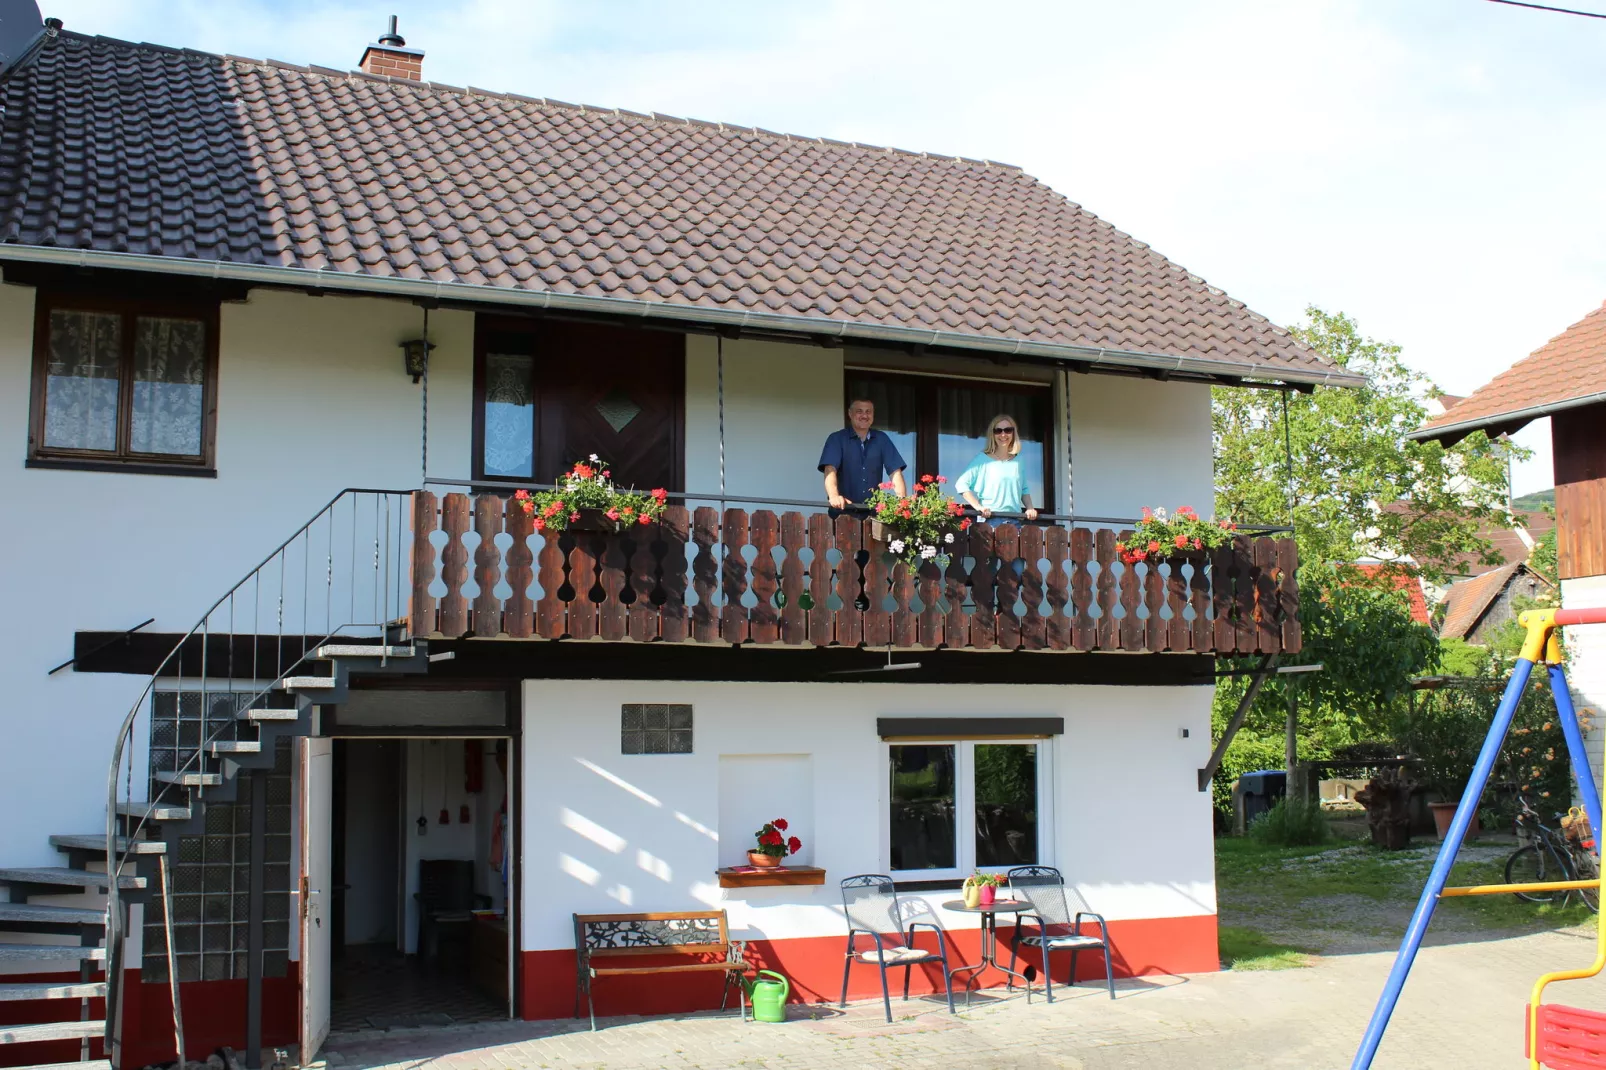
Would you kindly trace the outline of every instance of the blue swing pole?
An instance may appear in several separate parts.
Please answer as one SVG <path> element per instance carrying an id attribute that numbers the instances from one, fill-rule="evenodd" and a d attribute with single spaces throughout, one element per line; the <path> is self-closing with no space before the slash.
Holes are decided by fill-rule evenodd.
<path id="1" fill-rule="evenodd" d="M 1543 626 L 1530 625 L 1522 656 L 1517 660 L 1463 795 L 1413 914 L 1392 968 L 1351 1066 L 1351 1070 L 1369 1070 L 1455 859 L 1491 773 L 1538 654 L 1530 651 L 1539 627 L 1548 636 L 1548 619 Z M 1543 635 L 1538 642 L 1541 651 L 1543 647 Z"/>
<path id="2" fill-rule="evenodd" d="M 1601 797 L 1595 780 L 1582 733 L 1582 729 L 1574 708 L 1567 679 L 1558 657 L 1546 657 L 1549 662 L 1549 678 L 1554 704 L 1567 745 L 1571 764 L 1575 779 L 1598 844 L 1602 830 Z"/>

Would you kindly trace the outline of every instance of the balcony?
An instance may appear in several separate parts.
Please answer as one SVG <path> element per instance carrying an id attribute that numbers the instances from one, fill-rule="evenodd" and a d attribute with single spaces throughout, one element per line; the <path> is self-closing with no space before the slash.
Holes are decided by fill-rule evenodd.
<path id="1" fill-rule="evenodd" d="M 499 494 L 416 492 L 414 498 L 410 627 L 419 637 L 869 648 L 1202 653 L 1230 656 L 1297 652 L 1301 644 L 1294 540 L 1243 535 L 1219 550 L 1179 555 L 1157 566 L 1121 564 L 1115 549 L 1120 531 L 1071 526 L 975 527 L 959 535 L 946 568 L 930 562 L 914 570 L 884 553 L 867 519 L 814 513 L 671 506 L 658 524 L 614 532 L 568 532 L 554 539 L 536 535 L 521 508 Z"/>

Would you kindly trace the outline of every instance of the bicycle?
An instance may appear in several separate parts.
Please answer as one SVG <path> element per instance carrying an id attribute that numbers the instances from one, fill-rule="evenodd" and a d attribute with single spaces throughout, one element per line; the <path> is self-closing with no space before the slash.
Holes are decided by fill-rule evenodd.
<path id="1" fill-rule="evenodd" d="M 1514 822 L 1517 838 L 1528 841 L 1510 856 L 1505 867 L 1505 883 L 1513 884 L 1596 879 L 1599 875 L 1599 866 L 1594 851 L 1595 843 L 1587 817 L 1578 806 L 1571 808 L 1567 814 L 1557 814 L 1560 830 L 1545 825 L 1541 816 L 1530 804 L 1525 796 L 1518 794 L 1517 799 L 1519 810 Z M 1530 902 L 1565 904 L 1569 896 L 1576 894 L 1593 913 L 1599 910 L 1599 888 L 1558 892 L 1540 891 L 1514 893 L 1518 899 Z"/>

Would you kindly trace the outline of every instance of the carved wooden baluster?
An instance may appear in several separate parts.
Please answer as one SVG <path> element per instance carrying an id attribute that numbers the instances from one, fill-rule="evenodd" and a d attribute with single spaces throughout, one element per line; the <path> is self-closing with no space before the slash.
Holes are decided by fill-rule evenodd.
<path id="1" fill-rule="evenodd" d="M 1277 540 L 1277 558 L 1280 574 L 1279 585 L 1282 637 L 1282 650 L 1286 653 L 1298 653 L 1302 646 L 1302 630 L 1299 618 L 1299 593 L 1297 583 L 1298 558 L 1296 541 L 1290 537 Z"/>
<path id="2" fill-rule="evenodd" d="M 1187 586 L 1186 567 L 1197 563 L 1199 559 L 1197 552 L 1190 551 L 1172 558 L 1165 581 L 1165 599 L 1170 618 L 1165 627 L 1165 648 L 1174 651 L 1185 651 L 1191 648 L 1191 632 L 1185 617 L 1187 602 Z"/>
<path id="3" fill-rule="evenodd" d="M 991 649 L 996 643 L 998 628 L 995 600 L 997 596 L 994 559 L 997 530 L 989 525 L 976 524 L 970 528 L 971 552 L 975 561 L 971 576 L 974 607 L 970 620 L 969 646 L 973 649 Z"/>
<path id="4" fill-rule="evenodd" d="M 439 617 L 441 633 L 450 639 L 460 637 L 469 630 L 469 606 L 463 589 L 468 577 L 468 552 L 463 540 L 469 528 L 469 498 L 464 493 L 449 493 L 443 498 L 442 515 L 442 527 L 448 538 L 442 550 L 442 579 L 446 588 L 441 604 Z"/>
<path id="5" fill-rule="evenodd" d="M 1101 615 L 1096 622 L 1096 648 L 1103 650 L 1118 650 L 1119 623 L 1115 611 L 1117 600 L 1117 579 L 1113 566 L 1117 556 L 1114 547 L 1117 538 L 1112 530 L 1100 528 L 1095 534 L 1095 558 L 1099 565 L 1097 584 L 1097 602 Z"/>
<path id="6" fill-rule="evenodd" d="M 863 577 L 864 593 L 869 604 L 862 615 L 863 643 L 867 646 L 884 647 L 891 639 L 891 616 L 885 607 L 889 592 L 889 579 L 890 559 L 885 543 L 865 537 L 862 542 L 866 558 Z M 868 521 L 856 521 L 862 524 Z"/>
<path id="7" fill-rule="evenodd" d="M 1256 568 L 1255 569 L 1253 540 L 1245 536 L 1238 536 L 1233 543 L 1236 604 L 1234 617 L 1235 649 L 1247 655 L 1255 652 L 1257 648 L 1257 632 L 1254 614 Z"/>
<path id="8" fill-rule="evenodd" d="M 1045 585 L 1041 562 L 1044 555 L 1044 528 L 1029 524 L 1020 531 L 1019 552 L 1024 564 L 1020 585 L 1020 595 L 1024 608 L 1020 623 L 1020 642 L 1023 649 L 1038 650 L 1046 648 L 1046 623 L 1041 612 Z"/>
<path id="9" fill-rule="evenodd" d="M 435 548 L 429 537 L 438 526 L 437 499 L 433 492 L 419 491 L 413 494 L 413 522 L 412 593 L 409 614 L 410 633 L 419 636 L 428 636 L 437 633 L 436 600 L 429 590 L 436 575 Z"/>
<path id="10" fill-rule="evenodd" d="M 812 561 L 809 567 L 808 587 L 812 605 L 807 613 L 808 643 L 818 647 L 825 647 L 835 642 L 835 615 L 829 604 L 833 588 L 833 567 L 828 556 L 835 544 L 834 523 L 826 513 L 816 513 L 807 517 L 807 535 Z"/>
<path id="11" fill-rule="evenodd" d="M 548 530 L 542 534 L 543 544 L 537 555 L 539 565 L 538 578 L 543 593 L 536 606 L 536 629 L 541 638 L 554 639 L 560 638 L 567 633 L 567 603 L 561 592 L 566 583 L 566 556 L 560 544 L 560 536 Z"/>
<path id="12" fill-rule="evenodd" d="M 666 508 L 660 520 L 659 534 L 664 544 L 661 589 L 664 600 L 659 610 L 659 634 L 666 642 L 683 642 L 689 637 L 689 624 L 686 601 L 690 547 L 690 515 L 686 507 L 673 505 Z"/>
<path id="13" fill-rule="evenodd" d="M 1074 528 L 1070 534 L 1070 543 L 1072 567 L 1071 584 L 1073 613 L 1071 623 L 1071 642 L 1073 649 L 1081 651 L 1094 650 L 1098 645 L 1098 623 L 1090 612 L 1094 602 L 1094 581 L 1089 567 L 1095 560 L 1094 534 L 1086 528 Z"/>
<path id="14" fill-rule="evenodd" d="M 1168 623 L 1163 616 L 1165 581 L 1160 563 L 1150 561 L 1144 578 L 1143 605 L 1147 615 L 1144 625 L 1144 646 L 1148 651 L 1157 652 L 1167 649 L 1169 634 Z M 1169 567 L 1180 568 L 1180 558 L 1171 557 Z"/>
<path id="15" fill-rule="evenodd" d="M 784 552 L 780 573 L 780 589 L 784 603 L 780 612 L 779 640 L 783 645 L 803 645 L 807 640 L 807 615 L 802 604 L 805 587 L 805 571 L 802 553 L 807 538 L 806 519 L 802 513 L 788 512 L 780 517 L 780 543 Z"/>
<path id="16" fill-rule="evenodd" d="M 628 608 L 623 597 L 627 584 L 627 557 L 622 534 L 610 532 L 601 537 L 600 572 L 600 585 L 603 591 L 603 601 L 598 605 L 599 633 L 604 639 L 616 641 L 626 639 L 628 623 Z"/>
<path id="17" fill-rule="evenodd" d="M 999 560 L 995 576 L 996 592 L 995 596 L 996 612 L 997 644 L 1004 649 L 1013 650 L 1021 647 L 1021 621 L 1018 613 L 1017 604 L 1022 581 L 1016 571 L 1016 563 L 1021 560 L 1020 545 L 1020 530 L 1013 525 L 1000 525 L 993 529 L 995 553 Z"/>
<path id="18" fill-rule="evenodd" d="M 743 603 L 743 598 L 748 589 L 748 563 L 742 551 L 749 541 L 748 514 L 742 510 L 733 508 L 725 510 L 722 529 L 723 553 L 722 575 L 723 581 L 723 606 L 721 634 L 725 641 L 737 645 L 747 640 L 749 627 L 749 609 Z"/>
<path id="19" fill-rule="evenodd" d="M 948 566 L 944 571 L 944 599 L 948 603 L 942 629 L 942 644 L 949 649 L 963 649 L 969 645 L 969 629 L 970 615 L 965 612 L 965 605 L 970 592 L 970 576 L 964 563 L 973 553 L 969 531 L 964 531 L 956 536 Z"/>
<path id="20" fill-rule="evenodd" d="M 751 582 L 756 604 L 750 611 L 749 635 L 755 643 L 776 643 L 779 639 L 780 612 L 775 603 L 775 596 L 780 587 L 773 550 L 779 543 L 779 519 L 772 511 L 761 510 L 753 513 L 749 525 L 750 540 L 756 551 L 751 567 Z"/>
<path id="21" fill-rule="evenodd" d="M 630 575 L 629 586 L 635 597 L 629 608 L 627 622 L 629 638 L 636 641 L 647 642 L 658 639 L 658 608 L 651 600 L 657 586 L 657 562 L 653 553 L 653 543 L 662 537 L 659 524 L 642 525 L 638 524 L 629 529 L 628 533 L 633 545 L 629 560 Z"/>
<path id="22" fill-rule="evenodd" d="M 494 540 L 502 529 L 503 499 L 493 494 L 481 494 L 474 499 L 474 527 L 480 541 L 474 553 L 475 568 L 474 577 L 479 590 L 473 601 L 472 629 L 476 636 L 493 637 L 501 634 L 501 602 L 494 590 L 501 578 L 501 551 Z"/>
<path id="23" fill-rule="evenodd" d="M 836 611 L 835 634 L 838 644 L 857 647 L 863 639 L 863 614 L 856 601 L 861 597 L 862 568 L 857 559 L 863 540 L 862 522 L 854 516 L 842 515 L 835 519 L 835 545 L 841 556 L 837 566 L 836 591 L 842 607 Z"/>
<path id="24" fill-rule="evenodd" d="M 1141 579 L 1136 565 L 1123 565 L 1119 578 L 1119 599 L 1123 613 L 1119 626 L 1121 650 L 1143 650 L 1145 641 L 1145 622 L 1139 617 L 1138 609 L 1141 599 Z M 1118 541 L 1130 543 L 1132 535 L 1131 531 L 1122 531 Z"/>
<path id="25" fill-rule="evenodd" d="M 923 562 L 914 578 L 914 587 L 918 593 L 921 606 L 915 631 L 915 642 L 922 646 L 935 649 L 944 643 L 944 617 L 941 606 L 944 570 L 935 560 Z"/>
<path id="26" fill-rule="evenodd" d="M 577 639 L 590 639 L 598 635 L 598 605 L 592 599 L 598 580 L 600 545 L 598 537 L 590 533 L 576 532 L 571 527 L 570 532 L 574 539 L 574 545 L 569 554 L 569 572 L 573 595 L 568 611 L 568 634 Z"/>
<path id="27" fill-rule="evenodd" d="M 918 617 L 912 608 L 917 570 L 930 566 L 931 562 L 923 562 L 914 568 L 900 561 L 892 569 L 891 586 L 895 607 L 891 615 L 891 640 L 894 645 L 907 648 L 917 645 L 920 631 Z"/>
<path id="28" fill-rule="evenodd" d="M 1276 540 L 1268 537 L 1253 539 L 1255 574 L 1255 603 L 1256 643 L 1258 652 L 1266 654 L 1281 652 L 1281 638 L 1280 603 L 1276 573 L 1278 561 Z"/>
<path id="29" fill-rule="evenodd" d="M 1207 549 L 1193 554 L 1193 575 L 1189 581 L 1190 603 L 1194 613 L 1194 619 L 1191 624 L 1191 647 L 1194 651 L 1207 652 L 1215 649 L 1214 621 L 1212 613 L 1211 592 L 1213 551 Z"/>
<path id="30" fill-rule="evenodd" d="M 1237 610 L 1236 585 L 1236 553 L 1231 540 L 1211 552 L 1211 587 L 1213 630 L 1212 648 L 1217 655 L 1227 655 L 1237 651 L 1235 627 L 1233 620 Z"/>
<path id="31" fill-rule="evenodd" d="M 693 640 L 700 642 L 715 642 L 719 637 L 720 620 L 715 598 L 719 577 L 713 549 L 719 538 L 719 517 L 715 508 L 703 506 L 696 509 L 693 521 L 692 539 L 697 547 L 696 556 L 692 563 L 693 585 L 698 602 L 691 610 L 691 627 Z"/>
<path id="32" fill-rule="evenodd" d="M 1072 644 L 1071 618 L 1066 614 L 1070 600 L 1070 578 L 1067 572 L 1067 564 L 1070 554 L 1070 534 L 1064 527 L 1054 526 L 1044 532 L 1044 555 L 1049 563 L 1046 598 L 1051 612 L 1045 623 L 1045 643 L 1049 649 L 1060 651 L 1069 650 Z"/>
<path id="33" fill-rule="evenodd" d="M 503 524 L 512 541 L 506 553 L 507 581 L 511 590 L 503 609 L 503 628 L 510 638 L 530 638 L 534 633 L 534 605 L 530 596 L 530 588 L 534 578 L 531 566 L 534 559 L 528 540 L 533 530 L 533 520 L 526 514 L 518 499 L 506 498 Z"/>

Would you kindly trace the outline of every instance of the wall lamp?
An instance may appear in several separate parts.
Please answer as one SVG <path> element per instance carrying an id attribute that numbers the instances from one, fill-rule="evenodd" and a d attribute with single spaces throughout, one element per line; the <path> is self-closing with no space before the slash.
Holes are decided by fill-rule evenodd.
<path id="1" fill-rule="evenodd" d="M 435 348 L 435 344 L 420 338 L 401 342 L 399 347 L 403 350 L 405 374 L 411 375 L 414 384 L 419 383 L 427 368 L 429 351 Z"/>

